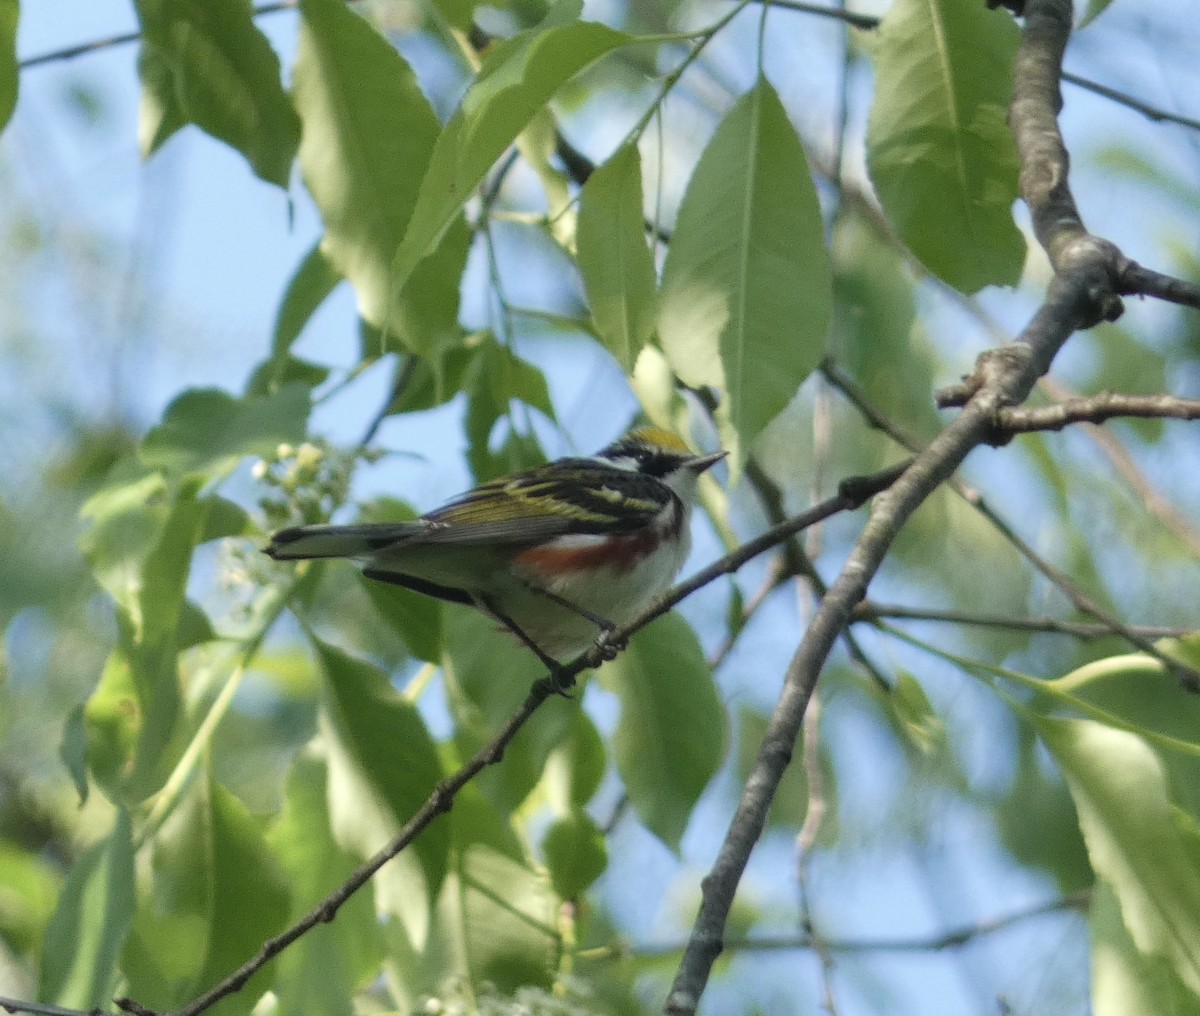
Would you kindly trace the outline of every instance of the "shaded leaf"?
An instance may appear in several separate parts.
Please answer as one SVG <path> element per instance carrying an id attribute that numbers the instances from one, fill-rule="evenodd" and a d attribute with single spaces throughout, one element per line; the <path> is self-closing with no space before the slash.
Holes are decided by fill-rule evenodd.
<path id="1" fill-rule="evenodd" d="M 1023 267 L 1026 244 L 1012 217 L 1012 205 L 1018 194 L 1016 149 L 1006 122 L 1013 64 L 1019 33 L 1010 15 L 980 5 L 949 0 L 899 0 L 888 11 L 874 36 L 876 87 L 868 125 L 868 169 L 884 209 L 900 237 L 933 273 L 962 292 L 972 293 L 987 285 L 1016 285 Z"/>
<path id="2" fill-rule="evenodd" d="M 47 928 L 62 895 L 62 877 L 56 866 L 48 859 L 11 842 L 0 842 L 0 925 L 0 934 L 15 951 L 39 957 Z"/>
<path id="3" fill-rule="evenodd" d="M 289 910 L 287 879 L 245 804 L 205 776 L 194 783 L 186 798 L 154 840 L 149 895 L 139 903 L 133 931 L 121 963 L 132 994 L 143 1003 L 158 1009 L 172 1008 L 208 989 L 234 969 L 284 926 Z M 274 960 L 256 973 L 242 990 L 218 1003 L 210 1011 L 226 1016 L 249 1012 L 274 978 Z"/>
<path id="4" fill-rule="evenodd" d="M 318 243 L 310 249 L 289 281 L 276 316 L 272 337 L 272 360 L 282 360 L 315 312 L 341 281 L 342 277 Z"/>
<path id="5" fill-rule="evenodd" d="M 139 131 L 143 154 L 150 155 L 180 127 L 189 122 L 243 153 L 260 178 L 286 188 L 300 133 L 299 121 L 281 85 L 279 59 L 254 21 L 250 0 L 136 0 L 143 49 L 139 64 L 143 87 Z"/>
<path id="6" fill-rule="evenodd" d="M 802 144 L 773 88 L 763 79 L 727 113 L 695 168 L 681 207 L 664 268 L 659 323 L 663 348 L 675 372 L 687 385 L 723 388 L 728 425 L 721 438 L 737 468 L 744 462 L 757 435 L 785 408 L 822 357 L 831 309 L 830 261 L 824 246 L 820 212 Z"/>
<path id="7" fill-rule="evenodd" d="M 633 41 L 630 37 L 596 22 L 563 22 L 578 15 L 578 4 L 562 3 L 555 7 L 545 22 L 495 45 L 486 56 L 479 74 L 437 140 L 407 230 L 395 253 L 393 285 L 404 285 L 422 260 L 429 256 L 494 163 L 562 84 L 607 52 Z"/>
<path id="8" fill-rule="evenodd" d="M 582 190 L 577 231 L 578 248 L 577 258 L 598 336 L 628 374 L 632 372 L 638 354 L 655 330 L 656 275 L 645 235 L 640 155 L 635 144 L 625 146 L 589 177 Z"/>
<path id="9" fill-rule="evenodd" d="M 87 851 L 71 870 L 46 933 L 38 999 L 66 1007 L 88 1010 L 108 1004 L 117 978 L 117 963 L 134 914 L 134 876 L 131 825 L 128 813 L 118 808 L 114 828 L 107 838 Z"/>
<path id="10" fill-rule="evenodd" d="M 459 281 L 465 266 L 468 236 L 460 216 L 434 261 L 406 286 L 391 274 L 392 258 L 408 223 L 440 125 L 413 72 L 395 47 L 341 0 L 304 0 L 299 51 L 295 71 L 295 99 L 304 125 L 299 155 L 305 182 L 321 212 L 326 230 L 320 249 L 340 274 L 354 285 L 362 319 L 411 350 L 429 353 L 457 333 Z"/>
<path id="11" fill-rule="evenodd" d="M 578 900 L 607 867 L 608 854 L 603 833 L 586 812 L 579 810 L 557 819 L 546 832 L 542 842 L 542 849 L 554 891 L 564 900 Z"/>
<path id="12" fill-rule="evenodd" d="M 16 53 L 16 37 L 19 14 L 19 0 L 0 0 L 0 130 L 7 124 L 15 108 L 19 87 L 19 70 Z"/>
<path id="13" fill-rule="evenodd" d="M 676 852 L 695 803 L 720 765 L 727 742 L 726 715 L 695 633 L 681 617 L 673 613 L 660 618 L 634 635 L 627 651 L 599 671 L 603 684 L 614 691 L 621 701 L 621 715 L 612 743 L 617 766 L 633 805 L 644 824 L 669 847 Z"/>

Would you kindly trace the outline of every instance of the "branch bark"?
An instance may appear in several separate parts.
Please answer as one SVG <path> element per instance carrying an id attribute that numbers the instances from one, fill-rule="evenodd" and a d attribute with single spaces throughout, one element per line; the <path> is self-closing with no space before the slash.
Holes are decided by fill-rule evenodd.
<path id="1" fill-rule="evenodd" d="M 791 756 L 804 714 L 825 661 L 903 525 L 916 509 L 960 465 L 970 451 L 987 440 L 999 410 L 1022 402 L 1072 332 L 1120 314 L 1116 282 L 1123 257 L 1115 245 L 1087 233 L 1071 195 L 1068 179 L 1069 158 L 1055 119 L 1061 107 L 1060 81 L 1062 57 L 1071 26 L 1071 0 L 1030 0 L 1017 60 L 1010 121 L 1020 157 L 1022 194 L 1031 210 L 1036 233 L 1056 270 L 1045 301 L 1016 343 L 984 353 L 968 383 L 963 411 L 914 461 L 893 487 L 874 501 L 864 532 L 813 618 L 788 669 L 783 690 L 718 856 L 702 885 L 702 902 L 664 1010 L 668 1016 L 693 1016 L 722 946 L 724 930 L 733 898 L 751 852 L 763 830 L 772 799 Z"/>

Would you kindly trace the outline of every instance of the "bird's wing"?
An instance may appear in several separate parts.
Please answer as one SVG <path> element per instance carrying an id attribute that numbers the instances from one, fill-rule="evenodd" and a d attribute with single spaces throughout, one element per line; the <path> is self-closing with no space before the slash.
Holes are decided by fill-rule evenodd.
<path id="1" fill-rule="evenodd" d="M 634 532 L 651 523 L 658 513 L 671 502 L 674 494 L 664 483 L 636 472 L 615 469 L 584 459 L 567 459 L 538 469 L 486 483 L 423 517 L 431 525 L 414 540 L 421 543 L 485 544 L 490 545 L 535 543 L 569 534 L 615 535 Z"/>

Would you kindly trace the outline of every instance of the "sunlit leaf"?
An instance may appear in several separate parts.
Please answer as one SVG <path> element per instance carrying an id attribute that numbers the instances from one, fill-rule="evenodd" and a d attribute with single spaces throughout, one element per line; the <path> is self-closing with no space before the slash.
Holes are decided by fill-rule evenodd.
<path id="1" fill-rule="evenodd" d="M 279 60 L 254 20 L 250 0 L 137 0 L 136 6 L 141 23 L 143 92 L 140 131 L 143 153 L 149 155 L 183 124 L 190 122 L 242 152 L 260 178 L 286 188 L 300 133 L 299 121 L 281 85 Z"/>
<path id="2" fill-rule="evenodd" d="M 1126 1016 L 1133 1013 L 1160 1014 L 1164 1016 L 1184 1016 L 1195 999 L 1163 959 L 1143 953 L 1133 941 L 1125 924 L 1116 896 L 1104 882 L 1098 882 L 1093 889 L 1089 914 L 1092 954 L 1092 1010 L 1095 1016 Z"/>
<path id="3" fill-rule="evenodd" d="M 626 145 L 592 174 L 582 189 L 577 234 L 579 265 L 598 335 L 626 372 L 632 372 L 637 356 L 655 330 L 655 269 L 645 237 L 640 155 L 635 145 Z"/>
<path id="4" fill-rule="evenodd" d="M 471 755 L 495 735 L 496 730 L 523 700 L 533 682 L 542 676 L 545 669 L 529 651 L 498 631 L 481 613 L 464 607 L 448 606 L 446 616 L 446 668 L 452 708 L 456 721 L 456 742 L 463 757 Z M 564 700 L 551 700 L 544 704 L 508 746 L 501 761 L 480 775 L 476 782 L 503 813 L 518 807 L 541 777 L 549 754 L 566 739 L 575 710 Z"/>
<path id="5" fill-rule="evenodd" d="M 721 435 L 736 467 L 744 462 L 757 435 L 785 408 L 822 357 L 831 309 L 831 278 L 819 207 L 802 145 L 774 89 L 763 79 L 728 112 L 698 163 L 681 206 L 663 274 L 659 327 L 664 350 L 676 374 L 691 387 L 713 386 L 724 391 L 730 432 Z"/>
<path id="6" fill-rule="evenodd" d="M 304 125 L 299 154 L 305 181 L 320 210 L 327 230 L 319 248 L 338 272 L 354 285 L 362 319 L 411 350 L 431 352 L 457 333 L 458 293 L 469 241 L 460 217 L 432 264 L 408 285 L 391 274 L 392 258 L 408 223 L 440 126 L 411 69 L 394 46 L 341 0 L 303 0 L 299 55 L 295 71 L 295 98 Z"/>
<path id="7" fill-rule="evenodd" d="M 389 841 L 423 804 L 442 775 L 442 767 L 434 743 L 418 711 L 395 692 L 384 674 L 374 667 L 318 640 L 315 648 L 327 681 L 320 724 L 328 749 L 331 823 L 339 846 L 359 857 L 368 857 Z M 414 845 L 388 864 L 389 885 L 403 895 L 389 897 L 400 908 L 396 911 L 414 938 L 424 938 L 431 904 L 446 870 L 449 833 L 445 822 L 436 822 L 419 836 Z"/>
<path id="8" fill-rule="evenodd" d="M 1016 285 L 1024 264 L 1025 242 L 1012 217 L 1011 207 L 1017 196 L 1017 163 L 1014 143 L 1006 122 L 1013 64 L 1019 33 L 1009 13 L 955 0 L 899 0 L 888 11 L 874 36 L 876 87 L 868 125 L 868 169 L 891 224 L 920 260 L 935 274 L 962 292 L 972 293 L 988 285 Z"/>
<path id="9" fill-rule="evenodd" d="M 1099 877 L 1112 889 L 1130 936 L 1141 953 L 1163 960 L 1193 995 L 1200 993 L 1200 881 L 1192 844 L 1183 837 L 1174 819 L 1165 772 L 1152 750 L 1137 736 L 1087 720 L 1070 720 L 1031 716 L 1041 739 L 1061 766 L 1076 807 L 1091 862 Z"/>
<path id="10" fill-rule="evenodd" d="M 669 613 L 634 635 L 627 650 L 600 671 L 602 683 L 619 695 L 622 713 L 612 743 L 617 766 L 635 810 L 646 826 L 668 846 L 677 851 L 694 805 L 721 763 L 728 742 L 726 715 L 695 633 L 681 617 Z"/>
<path id="11" fill-rule="evenodd" d="M 395 253 L 393 285 L 403 285 L 446 233 L 489 169 L 562 84 L 606 53 L 631 41 L 630 37 L 599 23 L 568 21 L 578 14 L 578 4 L 562 3 L 556 6 L 545 23 L 495 45 L 487 54 L 478 77 L 439 136 L 404 237 Z"/>
<path id="12" fill-rule="evenodd" d="M 117 964 L 134 912 L 134 873 L 130 818 L 122 808 L 118 810 L 112 833 L 85 853 L 71 870 L 46 933 L 39 987 L 39 999 L 61 1006 L 89 1010 L 109 1004 L 117 975 Z"/>
<path id="13" fill-rule="evenodd" d="M 339 910 L 335 922 L 318 926 L 281 956 L 276 987 L 281 1011 L 298 1016 L 352 1016 L 354 994 L 378 969 L 382 951 L 379 926 L 369 892 L 360 892 L 349 899 Z M 299 919 L 346 879 L 357 866 L 357 859 L 341 850 L 333 840 L 327 798 L 326 762 L 306 753 L 297 759 L 288 778 L 283 812 L 270 840 L 288 874 L 292 896 L 292 919 Z"/>

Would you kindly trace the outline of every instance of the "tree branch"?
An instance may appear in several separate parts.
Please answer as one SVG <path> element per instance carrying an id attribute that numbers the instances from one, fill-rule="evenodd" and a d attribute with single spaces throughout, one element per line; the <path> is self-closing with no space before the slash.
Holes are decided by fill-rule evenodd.
<path id="1" fill-rule="evenodd" d="M 856 607 L 852 615 L 852 622 L 874 622 L 888 619 L 911 620 L 1033 632 L 1063 634 L 1082 639 L 1093 639 L 1111 637 L 1118 634 L 1107 624 L 1067 621 L 1044 617 L 1040 618 L 1018 617 L 954 610 L 914 607 L 865 601 Z M 1194 629 L 1163 626 L 1136 626 L 1128 626 L 1129 630 L 1146 639 L 1181 638 L 1194 633 Z"/>
<path id="2" fill-rule="evenodd" d="M 951 477 L 947 484 L 987 520 L 1034 568 L 1064 593 L 1077 609 L 1095 618 L 1113 634 L 1122 637 L 1134 647 L 1158 660 L 1186 687 L 1200 687 L 1200 673 L 1161 652 L 1146 638 L 1098 605 L 1068 576 L 1032 547 L 986 501 L 980 493 L 956 477 Z M 919 449 L 919 444 L 900 427 L 877 409 L 847 374 L 828 359 L 821 366 L 824 376 L 843 392 L 871 426 L 882 431 L 902 446 L 912 451 Z M 978 391 L 978 381 L 972 377 L 963 387 L 973 392 Z"/>
<path id="3" fill-rule="evenodd" d="M 1074 423 L 1085 423 L 1097 424 L 1116 417 L 1200 419 L 1200 400 L 1182 398 L 1164 394 L 1160 395 L 1142 396 L 1108 392 L 1103 392 L 1093 396 L 1073 398 L 1052 406 L 1042 407 L 1005 407 L 1000 410 L 997 420 L 997 427 L 1008 434 L 1050 430 L 1060 430 Z"/>
<path id="4" fill-rule="evenodd" d="M 1055 913 L 1086 910 L 1091 898 L 1091 891 L 1085 890 L 1058 899 L 1016 910 L 1008 914 L 952 929 L 934 936 L 920 938 L 822 939 L 819 945 L 833 953 L 908 952 L 932 952 L 958 948 L 1022 922 Z M 729 940 L 725 947 L 732 952 L 765 952 L 815 950 L 819 944 L 812 935 L 795 936 L 761 936 Z M 678 943 L 632 947 L 622 944 L 581 951 L 578 958 L 589 960 L 604 960 L 632 955 L 643 959 L 656 959 L 680 953 L 682 946 Z"/>
<path id="5" fill-rule="evenodd" d="M 738 570 L 743 564 L 802 530 L 837 513 L 861 507 L 866 500 L 895 483 L 909 465 L 907 461 L 877 473 L 843 480 L 834 496 L 764 532 L 672 588 L 636 618 L 623 625 L 553 675 L 535 681 L 522 705 L 510 716 L 498 733 L 454 774 L 438 782 L 427 799 L 391 842 L 361 865 L 317 906 L 285 931 L 267 941 L 240 968 L 170 1016 L 197 1016 L 224 998 L 239 991 L 252 976 L 279 953 L 316 926 L 333 921 L 339 909 L 387 862 L 400 853 L 438 816 L 450 810 L 458 792 L 482 770 L 499 762 L 509 743 L 548 697 L 565 686 L 570 687 L 581 672 L 593 669 L 611 657 L 611 648 L 623 645 L 630 636 L 715 579 Z M 136 1016 L 156 1016 L 153 1011 L 126 997 L 114 1001 L 121 1009 Z M 77 1012 L 67 1010 L 47 1016 L 81 1016 Z"/>
<path id="6" fill-rule="evenodd" d="M 784 687 L 718 856 L 702 885 L 702 902 L 663 1012 L 671 1016 L 693 1016 L 716 959 L 723 947 L 723 934 L 733 898 L 751 852 L 763 830 L 772 799 L 791 756 L 807 705 L 828 655 L 906 520 L 958 467 L 970 451 L 985 441 L 1000 408 L 1022 403 L 1071 333 L 1121 311 L 1114 284 L 1121 254 L 1113 244 L 1091 236 L 1084 229 L 1067 184 L 1067 159 L 1055 118 L 1060 106 L 1059 75 L 1072 15 L 1071 0 L 1030 0 L 1017 59 L 1011 120 L 1022 167 L 1022 186 L 1040 240 L 1046 248 L 1056 273 L 1045 300 L 1016 343 L 987 352 L 979 358 L 966 405 L 956 419 L 919 455 L 891 488 L 874 500 L 866 527 L 837 579 L 831 584 L 788 667 Z"/>

